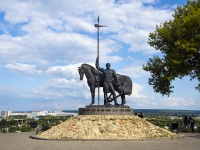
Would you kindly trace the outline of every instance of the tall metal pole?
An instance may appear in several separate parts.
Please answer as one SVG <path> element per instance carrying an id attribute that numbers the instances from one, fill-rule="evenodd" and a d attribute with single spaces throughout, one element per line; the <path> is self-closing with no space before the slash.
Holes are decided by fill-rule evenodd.
<path id="1" fill-rule="evenodd" d="M 99 28 L 101 27 L 105 27 L 107 26 L 99 25 L 99 16 L 98 15 L 97 22 L 98 24 L 95 24 L 95 27 L 97 27 L 97 56 L 100 61 L 99 54 Z M 99 83 L 100 78 L 99 77 L 99 62 L 98 64 L 98 105 L 100 105 L 100 96 Z"/>
<path id="2" fill-rule="evenodd" d="M 99 60 L 100 60 L 99 55 L 99 15 L 97 21 L 98 22 L 97 33 L 97 55 Z M 99 62 L 98 64 L 98 105 L 100 105 L 100 95 L 99 82 L 100 78 L 99 77 Z"/>

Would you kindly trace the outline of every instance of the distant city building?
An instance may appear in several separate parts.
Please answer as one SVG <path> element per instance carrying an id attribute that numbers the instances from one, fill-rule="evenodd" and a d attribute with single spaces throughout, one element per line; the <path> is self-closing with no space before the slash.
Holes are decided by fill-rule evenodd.
<path id="1" fill-rule="evenodd" d="M 4 118 L 11 116 L 12 112 L 13 111 L 8 111 L 10 110 L 6 111 L 1 111 L 0 115 L 3 119 Z"/>
<path id="2" fill-rule="evenodd" d="M 27 118 L 33 118 L 38 119 L 39 117 L 37 116 L 45 116 L 49 115 L 54 116 L 75 116 L 79 114 L 69 112 L 55 111 L 33 111 L 31 112 L 16 112 L 12 113 L 12 116 L 22 115 L 23 116 L 27 116 Z"/>

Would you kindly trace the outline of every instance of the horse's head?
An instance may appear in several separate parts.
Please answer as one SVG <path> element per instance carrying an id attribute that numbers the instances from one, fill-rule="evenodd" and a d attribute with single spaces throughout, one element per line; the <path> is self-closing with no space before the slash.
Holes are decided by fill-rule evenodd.
<path id="1" fill-rule="evenodd" d="M 80 74 L 80 80 L 83 80 L 84 75 L 85 71 L 84 66 L 82 64 L 79 68 L 78 66 L 79 76 Z"/>

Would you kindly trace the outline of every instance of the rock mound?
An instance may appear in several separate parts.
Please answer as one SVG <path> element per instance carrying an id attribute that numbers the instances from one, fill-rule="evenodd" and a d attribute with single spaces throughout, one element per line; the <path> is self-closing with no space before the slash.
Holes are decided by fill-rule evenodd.
<path id="1" fill-rule="evenodd" d="M 178 135 L 167 130 L 154 125 L 145 120 L 140 118 L 136 116 L 124 115 L 120 116 L 108 115 L 102 116 L 104 115 L 80 115 L 75 117 L 71 118 L 64 122 L 56 126 L 52 127 L 52 128 L 37 135 L 35 135 L 39 138 L 54 139 L 110 139 L 108 140 L 115 139 L 139 139 L 156 138 L 173 137 Z"/>

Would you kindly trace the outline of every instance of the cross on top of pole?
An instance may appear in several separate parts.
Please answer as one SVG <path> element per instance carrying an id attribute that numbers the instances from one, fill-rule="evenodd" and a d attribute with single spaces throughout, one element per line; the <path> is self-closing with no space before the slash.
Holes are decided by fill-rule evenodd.
<path id="1" fill-rule="evenodd" d="M 95 24 L 95 27 L 99 28 L 100 27 L 108 27 L 104 25 L 99 25 L 99 15 L 97 20 L 98 22 L 98 24 Z"/>

